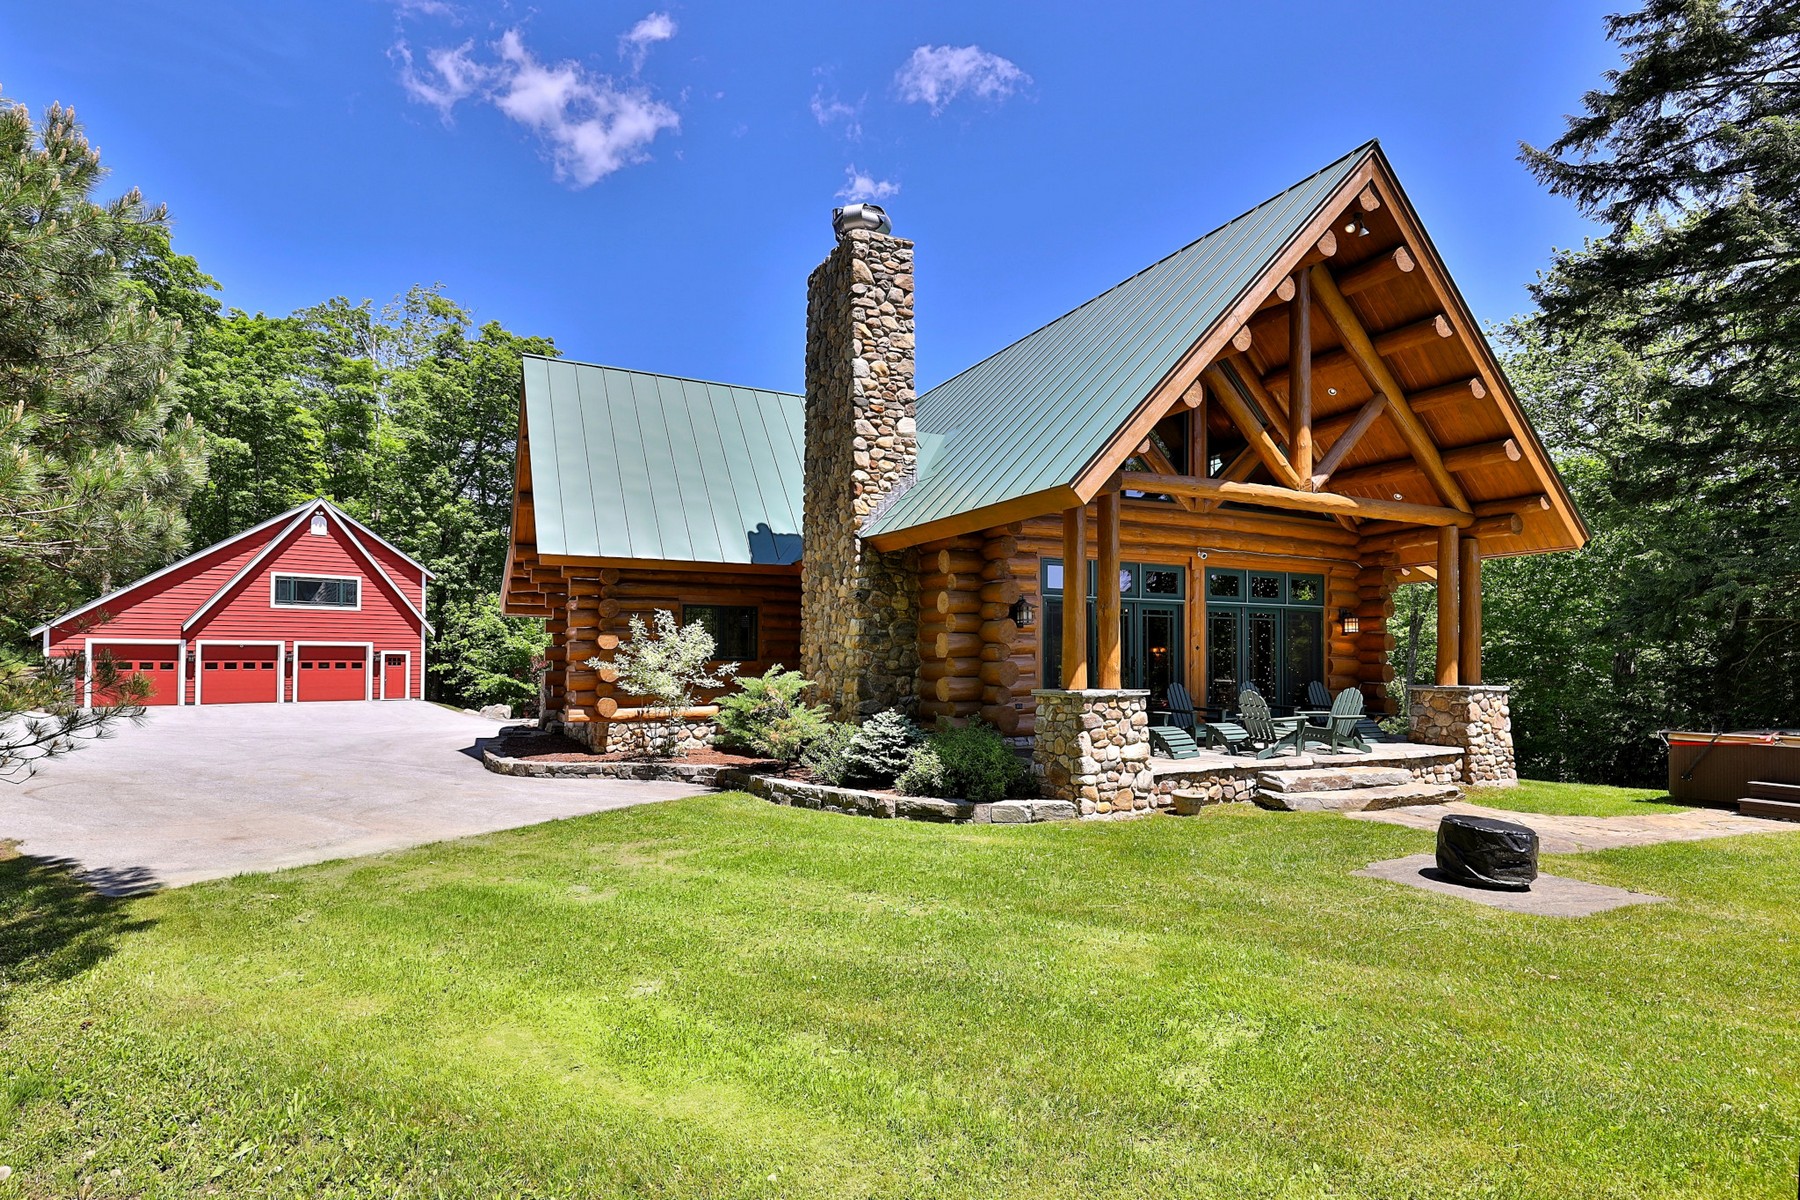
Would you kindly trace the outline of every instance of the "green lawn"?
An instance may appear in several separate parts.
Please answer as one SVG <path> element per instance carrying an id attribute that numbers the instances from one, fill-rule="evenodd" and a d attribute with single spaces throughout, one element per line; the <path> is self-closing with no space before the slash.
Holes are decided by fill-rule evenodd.
<path id="1" fill-rule="evenodd" d="M 7 988 L 0 1040 L 0 1161 L 15 1167 L 6 1195 L 185 1196 L 1121 1197 L 1790 1197 L 1800 1136 L 1800 835 L 1740 838 L 1554 859 L 1557 872 L 1662 893 L 1675 901 L 1576 921 L 1522 917 L 1349 874 L 1370 861 L 1426 849 L 1429 834 L 1332 816 L 1219 808 L 1195 818 L 1017 827 L 941 827 L 790 810 L 738 795 L 621 811 L 392 855 L 194 887 L 120 904 L 97 902 L 29 862 L 0 863 L 0 962 Z"/>
<path id="2" fill-rule="evenodd" d="M 1606 817 L 1689 811 L 1690 806 L 1671 803 L 1667 790 L 1623 788 L 1582 784 L 1554 783 L 1524 780 L 1512 788 L 1471 788 L 1463 798 L 1472 803 L 1530 813 Z"/>

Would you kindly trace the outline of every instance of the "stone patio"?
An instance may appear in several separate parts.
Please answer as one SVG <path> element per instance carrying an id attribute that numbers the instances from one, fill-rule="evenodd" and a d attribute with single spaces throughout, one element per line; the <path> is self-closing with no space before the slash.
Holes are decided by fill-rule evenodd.
<path id="1" fill-rule="evenodd" d="M 1330 753 L 1316 750 L 1303 754 L 1283 753 L 1264 760 L 1203 750 L 1198 756 L 1179 760 L 1153 756 L 1150 762 L 1152 781 L 1151 802 L 1155 809 L 1187 813 L 1210 804 L 1241 801 L 1256 802 L 1259 792 L 1257 777 L 1266 771 L 1333 770 L 1355 767 L 1392 767 L 1406 770 L 1420 784 L 1454 784 L 1459 782 L 1463 759 L 1461 748 L 1404 743 L 1377 743 L 1367 752 Z M 1177 791 L 1187 797 L 1178 804 Z"/>

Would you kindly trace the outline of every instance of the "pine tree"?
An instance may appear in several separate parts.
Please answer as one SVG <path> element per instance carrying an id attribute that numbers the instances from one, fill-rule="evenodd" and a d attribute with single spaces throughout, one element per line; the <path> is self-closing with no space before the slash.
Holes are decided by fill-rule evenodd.
<path id="1" fill-rule="evenodd" d="M 166 560 L 186 543 L 183 504 L 204 473 L 200 436 L 190 421 L 171 418 L 175 379 L 184 343 L 182 323 L 156 308 L 157 291 L 192 297 L 187 261 L 169 255 L 165 209 L 147 206 L 135 188 L 105 204 L 91 198 L 107 174 L 70 109 L 52 105 L 38 126 L 22 105 L 0 100 L 0 619 L 16 626 Z"/>

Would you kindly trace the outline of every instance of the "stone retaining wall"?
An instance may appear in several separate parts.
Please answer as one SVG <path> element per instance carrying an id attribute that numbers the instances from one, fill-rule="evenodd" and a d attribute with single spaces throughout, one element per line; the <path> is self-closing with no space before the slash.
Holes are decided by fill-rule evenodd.
<path id="1" fill-rule="evenodd" d="M 482 759 L 487 769 L 501 774 L 540 778 L 593 778 L 685 782 L 700 788 L 743 791 L 778 804 L 864 816 L 960 823 L 1030 823 L 1077 818 L 1075 805 L 1053 800 L 1015 800 L 986 803 L 928 797 L 898 796 L 778 777 L 743 768 L 716 764 L 690 764 L 678 762 L 559 762 L 504 758 L 485 751 Z"/>
<path id="2" fill-rule="evenodd" d="M 1045 796 L 1077 805 L 1082 816 L 1149 810 L 1152 806 L 1153 785 L 1147 704 L 1149 691 L 1098 689 L 1076 691 L 1042 689 L 1031 692 L 1037 704 L 1033 766 Z"/>
<path id="3" fill-rule="evenodd" d="M 1294 762 L 1279 756 L 1265 760 L 1252 760 L 1185 769 L 1176 764 L 1156 765 L 1151 800 L 1153 808 L 1190 816 L 1200 808 L 1222 803 L 1254 802 L 1258 793 L 1257 776 L 1264 771 L 1291 768 Z M 1382 754 L 1378 746 L 1373 755 L 1356 759 L 1355 766 L 1392 766 L 1407 769 L 1418 783 L 1445 785 L 1461 783 L 1463 756 L 1449 749 L 1441 753 Z M 1330 764 L 1330 756 L 1320 756 L 1314 763 Z"/>
<path id="4" fill-rule="evenodd" d="M 1462 777 L 1453 781 L 1475 786 L 1514 786 L 1518 781 L 1511 730 L 1508 686 L 1483 684 L 1451 686 L 1426 685 L 1409 688 L 1410 738 L 1419 743 L 1460 748 L 1464 754 Z"/>

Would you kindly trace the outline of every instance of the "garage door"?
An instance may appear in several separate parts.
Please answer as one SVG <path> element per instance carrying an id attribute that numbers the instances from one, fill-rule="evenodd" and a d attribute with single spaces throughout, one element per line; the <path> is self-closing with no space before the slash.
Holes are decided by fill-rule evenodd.
<path id="1" fill-rule="evenodd" d="M 321 701 L 364 700 L 369 697 L 367 647 L 358 646 L 307 645 L 296 648 L 295 699 L 302 701 Z"/>
<path id="2" fill-rule="evenodd" d="M 93 648 L 96 681 L 100 673 L 99 660 L 109 656 L 119 676 L 139 675 L 149 684 L 149 695 L 141 701 L 146 705 L 173 705 L 179 702 L 180 680 L 179 662 L 180 646 L 174 645 L 120 643 L 97 645 Z M 94 705 L 103 706 L 116 702 L 116 696 L 96 683 L 93 698 Z"/>
<path id="3" fill-rule="evenodd" d="M 268 645 L 205 644 L 198 650 L 198 700 L 203 704 L 254 703 L 276 702 L 280 693 L 280 647 Z"/>

